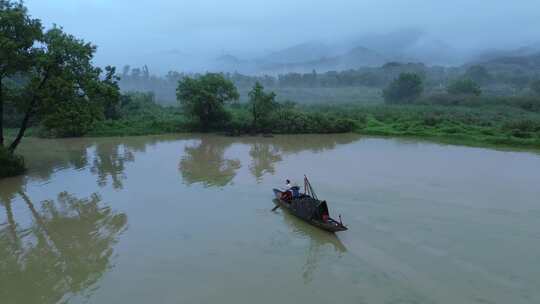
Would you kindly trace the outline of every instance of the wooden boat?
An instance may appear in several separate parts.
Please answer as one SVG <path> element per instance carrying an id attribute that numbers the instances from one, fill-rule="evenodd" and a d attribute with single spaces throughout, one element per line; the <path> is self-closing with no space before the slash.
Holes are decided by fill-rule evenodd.
<path id="1" fill-rule="evenodd" d="M 283 199 L 283 191 L 278 189 L 273 189 L 275 197 L 274 202 L 277 205 L 276 208 L 281 207 L 297 217 L 319 228 L 332 233 L 347 230 L 349 229 L 339 221 L 339 222 L 329 217 L 329 210 L 326 201 L 320 201 L 315 194 L 307 178 L 304 179 L 305 186 L 305 190 L 303 194 L 298 194 L 297 196 L 287 200 Z"/>

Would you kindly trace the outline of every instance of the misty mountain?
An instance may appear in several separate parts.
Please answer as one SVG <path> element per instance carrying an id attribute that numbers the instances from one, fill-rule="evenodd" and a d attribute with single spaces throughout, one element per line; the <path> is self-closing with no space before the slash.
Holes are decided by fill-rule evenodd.
<path id="1" fill-rule="evenodd" d="M 503 67 L 501 66 L 519 68 L 523 70 L 536 70 L 540 72 L 540 51 L 531 55 L 517 56 L 504 56 L 496 58 L 483 62 L 483 65 L 492 66 L 496 66 Z"/>
<path id="2" fill-rule="evenodd" d="M 373 34 L 354 37 L 332 42 L 311 41 L 297 44 L 262 55 L 246 59 L 239 56 L 223 52 L 217 57 L 210 53 L 190 53 L 176 49 L 149 54 L 144 58 L 136 58 L 137 61 L 144 62 L 155 70 L 163 74 L 172 69 L 187 72 L 203 72 L 207 71 L 222 72 L 239 72 L 245 74 L 276 74 L 292 72 L 309 72 L 313 70 L 324 72 L 333 70 L 337 71 L 367 67 L 380 66 L 388 62 L 421 62 L 427 65 L 458 66 L 465 64 L 483 63 L 492 60 L 510 60 L 515 57 L 530 56 L 540 52 L 540 43 L 528 45 L 520 48 L 505 50 L 494 49 L 473 53 L 460 50 L 453 47 L 439 38 L 420 30 L 410 29 L 380 34 Z"/>
<path id="3" fill-rule="evenodd" d="M 395 56 L 401 52 L 401 50 L 409 48 L 413 45 L 425 35 L 422 31 L 415 29 L 405 29 L 407 30 L 402 30 L 379 34 L 373 34 L 365 35 L 355 38 L 350 39 L 347 43 L 352 47 L 361 45 L 379 52 L 390 57 Z"/>
<path id="4" fill-rule="evenodd" d="M 390 61 L 403 62 L 422 62 L 429 65 L 458 65 L 465 62 L 459 51 L 441 40 L 431 36 L 422 31 L 411 29 L 381 34 L 373 34 L 340 41 L 332 43 L 328 42 L 306 42 L 282 49 L 260 57 L 252 61 L 243 61 L 233 56 L 220 56 L 211 66 L 217 70 L 228 71 L 239 71 L 245 73 L 269 73 L 308 72 L 315 70 L 322 72 L 333 70 L 337 71 L 365 67 L 380 66 Z"/>
<path id="5" fill-rule="evenodd" d="M 242 60 L 235 56 L 230 54 L 224 54 L 219 56 L 212 61 L 207 67 L 207 69 L 218 71 L 228 72 L 237 71 L 248 72 L 246 71 L 252 70 L 251 63 L 247 61 Z"/>
<path id="6" fill-rule="evenodd" d="M 334 70 L 338 71 L 343 70 L 355 69 L 363 67 L 367 67 L 380 66 L 387 62 L 387 59 L 376 52 L 363 47 L 357 47 L 344 54 L 327 58 L 323 57 L 317 60 L 284 64 L 266 64 L 261 67 L 263 71 L 268 73 L 285 72 L 309 72 L 313 70 L 320 72 L 324 72 Z"/>
<path id="7" fill-rule="evenodd" d="M 462 53 L 442 40 L 423 31 L 415 29 L 407 29 L 388 33 L 367 35 L 354 39 L 349 43 L 355 46 L 360 45 L 375 51 L 386 57 L 389 61 L 408 62 L 422 62 L 429 65 L 455 65 L 463 62 L 463 57 Z"/>
<path id="8" fill-rule="evenodd" d="M 492 49 L 484 51 L 477 55 L 473 57 L 472 62 L 482 63 L 483 62 L 496 61 L 503 58 L 521 57 L 525 57 L 534 55 L 540 52 L 540 42 L 532 44 L 518 48 L 512 49 Z"/>
<path id="9" fill-rule="evenodd" d="M 274 52 L 266 56 L 261 57 L 257 60 L 261 61 L 259 62 L 282 64 L 298 63 L 318 60 L 322 58 L 332 57 L 338 55 L 336 48 L 321 42 L 306 42 Z"/>

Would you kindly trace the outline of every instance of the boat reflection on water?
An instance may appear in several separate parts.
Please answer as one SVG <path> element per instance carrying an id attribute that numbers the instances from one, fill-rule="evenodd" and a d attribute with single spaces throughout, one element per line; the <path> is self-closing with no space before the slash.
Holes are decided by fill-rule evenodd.
<path id="1" fill-rule="evenodd" d="M 323 256 L 328 253 L 328 249 L 332 249 L 334 253 L 341 257 L 347 252 L 347 248 L 335 234 L 324 231 L 307 223 L 302 220 L 295 217 L 288 212 L 282 210 L 280 211 L 283 215 L 284 221 L 294 235 L 309 241 L 309 246 L 306 255 L 306 261 L 303 267 L 302 276 L 305 284 L 309 284 L 313 279 L 315 273 L 320 266 L 320 261 Z"/>

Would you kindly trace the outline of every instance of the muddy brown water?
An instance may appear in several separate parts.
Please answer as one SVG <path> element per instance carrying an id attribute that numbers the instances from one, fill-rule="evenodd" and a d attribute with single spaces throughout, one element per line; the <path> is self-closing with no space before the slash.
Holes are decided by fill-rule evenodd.
<path id="1" fill-rule="evenodd" d="M 210 135 L 163 136 L 99 139 L 25 140 L 21 148 L 31 170 L 23 177 L 0 180 L 0 303 L 319 303 L 540 303 L 540 155 L 533 152 L 517 152 L 455 146 L 396 139 L 364 138 L 354 135 L 327 135 L 230 138 Z M 335 236 L 316 229 L 280 210 L 272 212 L 272 188 L 283 186 L 287 177 L 301 184 L 304 173 L 309 176 L 320 198 L 328 199 L 332 216 L 342 215 L 350 230 Z"/>

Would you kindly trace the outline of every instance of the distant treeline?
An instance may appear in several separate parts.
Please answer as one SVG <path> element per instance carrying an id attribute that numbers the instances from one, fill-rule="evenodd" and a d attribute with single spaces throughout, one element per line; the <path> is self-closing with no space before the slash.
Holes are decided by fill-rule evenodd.
<path id="1" fill-rule="evenodd" d="M 332 71 L 321 73 L 314 71 L 310 73 L 288 73 L 275 76 L 271 75 L 244 75 L 236 72 L 232 73 L 223 73 L 226 79 L 230 80 L 238 87 L 241 94 L 241 100 L 246 100 L 247 89 L 252 88 L 257 82 L 280 93 L 285 89 L 295 88 L 299 89 L 314 88 L 346 88 L 357 87 L 369 89 L 382 89 L 386 87 L 402 73 L 413 73 L 419 76 L 423 81 L 426 91 L 435 93 L 439 91 L 444 91 L 448 84 L 458 79 L 465 78 L 470 79 L 482 86 L 483 92 L 489 95 L 498 96 L 518 95 L 526 93 L 531 82 L 540 78 L 540 70 L 534 67 L 526 68 L 517 68 L 513 65 L 495 64 L 476 65 L 457 67 L 428 66 L 421 63 L 405 63 L 391 62 L 379 67 L 368 67 L 359 69 L 342 71 Z M 140 68 L 133 68 L 125 66 L 121 74 L 120 86 L 123 91 L 138 91 L 153 92 L 158 101 L 171 104 L 176 102 L 176 88 L 179 81 L 186 77 L 199 77 L 201 74 L 183 73 L 172 71 L 164 76 L 158 76 L 152 75 L 147 66 Z M 299 96 L 294 101 L 301 102 L 312 102 L 312 100 L 298 100 L 310 97 Z M 371 99 L 371 95 L 359 94 L 360 98 L 366 96 Z"/>

